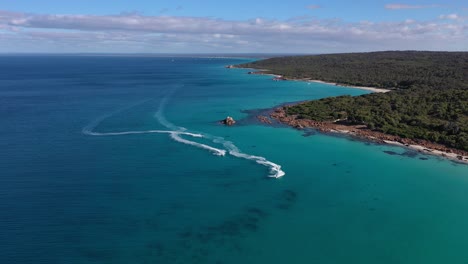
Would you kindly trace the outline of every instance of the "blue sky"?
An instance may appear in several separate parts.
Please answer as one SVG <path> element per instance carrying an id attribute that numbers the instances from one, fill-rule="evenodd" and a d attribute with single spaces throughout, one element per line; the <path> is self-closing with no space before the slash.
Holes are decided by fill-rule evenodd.
<path id="1" fill-rule="evenodd" d="M 243 0 L 231 1 L 193 1 L 183 0 L 163 1 L 135 0 L 131 1 L 115 0 L 82 0 L 78 1 L 50 0 L 17 0 L 0 2 L 0 52 L 175 52 L 179 53 L 216 52 L 281 52 L 319 53 L 400 49 L 447 50 L 468 50 L 468 1 L 453 0 L 441 2 L 423 1 L 375 1 L 365 0 L 343 1 L 308 1 L 304 0 L 286 1 L 247 1 Z"/>

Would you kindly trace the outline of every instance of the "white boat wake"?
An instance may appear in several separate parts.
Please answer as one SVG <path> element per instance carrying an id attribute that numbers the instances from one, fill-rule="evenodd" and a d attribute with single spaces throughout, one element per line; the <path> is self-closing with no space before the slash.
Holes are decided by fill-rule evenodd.
<path id="1" fill-rule="evenodd" d="M 162 125 L 172 131 L 171 138 L 178 142 L 185 144 L 194 146 L 202 149 L 206 149 L 216 155 L 221 156 L 225 156 L 226 151 L 221 149 L 216 148 L 200 143 L 184 139 L 179 135 L 193 134 L 191 133 L 187 133 L 187 128 L 177 126 L 168 121 L 167 120 L 164 115 L 163 112 L 166 106 L 169 96 L 163 98 L 161 102 L 157 111 L 154 116 L 158 121 Z M 204 136 L 200 134 L 195 135 L 201 135 L 202 138 Z"/>
<path id="2" fill-rule="evenodd" d="M 215 143 L 221 144 L 227 149 L 229 154 L 236 157 L 254 161 L 257 163 L 267 167 L 270 169 L 270 173 L 269 177 L 275 178 L 279 178 L 285 175 L 285 172 L 281 169 L 281 165 L 272 162 L 263 157 L 259 156 L 251 155 L 241 152 L 238 147 L 234 145 L 231 141 L 226 140 L 221 137 L 217 137 L 205 134 L 203 136 L 210 139 Z"/>
<path id="3" fill-rule="evenodd" d="M 225 156 L 226 150 L 230 155 L 235 157 L 254 161 L 258 164 L 268 167 L 270 171 L 268 177 L 279 178 L 285 175 L 285 172 L 282 170 L 280 165 L 272 162 L 261 156 L 250 155 L 242 152 L 230 141 L 225 140 L 224 138 L 202 133 L 195 133 L 189 132 L 186 128 L 177 126 L 166 120 L 166 119 L 163 113 L 169 97 L 162 98 L 162 100 L 157 111 L 154 116 L 160 124 L 167 128 L 169 130 L 153 130 L 133 131 L 111 132 L 98 132 L 94 131 L 97 126 L 106 119 L 116 114 L 148 101 L 147 100 L 134 104 L 98 118 L 86 126 L 82 131 L 83 134 L 91 136 L 116 136 L 142 134 L 169 134 L 172 139 L 180 143 L 193 146 L 198 148 L 207 150 L 218 156 Z M 221 144 L 225 149 L 221 149 L 197 142 L 188 140 L 181 137 L 182 135 L 189 136 L 196 138 L 206 138 L 217 144 Z"/>

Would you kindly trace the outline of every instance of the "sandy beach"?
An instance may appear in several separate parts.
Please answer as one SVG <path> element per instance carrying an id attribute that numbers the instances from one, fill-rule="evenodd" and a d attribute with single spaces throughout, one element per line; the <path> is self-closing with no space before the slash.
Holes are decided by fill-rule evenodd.
<path id="1" fill-rule="evenodd" d="M 365 90 L 378 93 L 385 93 L 390 91 L 392 90 L 382 88 L 359 86 L 348 85 L 330 82 L 328 82 L 320 80 L 300 79 L 288 78 L 281 75 L 272 73 L 267 69 L 259 69 L 245 68 L 255 70 L 248 73 L 249 74 L 262 75 L 266 75 L 274 77 L 273 81 L 274 80 L 283 80 L 298 81 L 311 82 L 327 84 L 341 87 L 346 88 L 353 88 L 363 90 Z M 225 67 L 228 68 L 237 68 L 233 65 L 229 65 Z"/>
<path id="2" fill-rule="evenodd" d="M 301 81 L 311 82 L 327 84 L 343 87 L 348 88 L 354 88 L 364 90 L 366 90 L 379 93 L 385 93 L 390 91 L 392 90 L 387 89 L 371 87 L 359 86 L 344 85 L 336 83 L 327 82 L 319 80 L 312 80 L 304 79 L 302 80 L 298 79 Z"/>

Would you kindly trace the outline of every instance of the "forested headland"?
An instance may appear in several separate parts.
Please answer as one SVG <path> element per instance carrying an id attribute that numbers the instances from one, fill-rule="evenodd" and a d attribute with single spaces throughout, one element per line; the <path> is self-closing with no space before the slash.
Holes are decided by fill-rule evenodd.
<path id="1" fill-rule="evenodd" d="M 305 102 L 285 108 L 286 113 L 298 119 L 306 119 L 323 122 L 338 122 L 351 125 L 365 125 L 367 129 L 410 139 L 420 139 L 444 145 L 448 147 L 468 151 L 468 52 L 387 51 L 389 52 L 378 52 L 300 56 L 273 58 L 240 65 L 237 67 L 268 69 L 271 73 L 281 75 L 289 79 L 318 80 L 346 85 L 363 86 L 392 89 L 392 92 L 368 94 L 360 96 L 340 96 Z"/>

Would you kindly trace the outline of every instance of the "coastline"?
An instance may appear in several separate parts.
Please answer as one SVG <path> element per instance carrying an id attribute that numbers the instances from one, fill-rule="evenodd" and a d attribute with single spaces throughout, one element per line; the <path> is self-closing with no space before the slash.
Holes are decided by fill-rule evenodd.
<path id="1" fill-rule="evenodd" d="M 322 81 L 320 80 L 298 79 L 296 80 L 302 81 L 319 83 L 328 84 L 346 88 L 354 88 L 362 90 L 366 90 L 379 93 L 384 93 L 389 92 L 392 90 L 381 88 L 370 87 L 362 86 L 354 86 L 335 83 Z"/>
<path id="2" fill-rule="evenodd" d="M 251 69 L 255 71 L 248 72 L 248 74 L 263 75 L 272 76 L 274 81 L 297 81 L 310 82 L 326 84 L 332 85 L 345 88 L 351 88 L 363 90 L 380 93 L 384 93 L 392 91 L 393 90 L 388 89 L 372 87 L 364 86 L 358 86 L 341 84 L 332 82 L 328 82 L 320 80 L 315 80 L 304 78 L 288 78 L 278 74 L 272 73 L 267 69 L 261 69 L 247 68 L 237 67 L 234 65 L 230 65 L 226 66 L 226 68 Z"/>
<path id="3" fill-rule="evenodd" d="M 346 125 L 329 122 L 318 122 L 311 120 L 303 119 L 299 119 L 295 116 L 287 115 L 284 107 L 274 108 L 274 111 L 270 114 L 270 118 L 274 119 L 278 122 L 300 130 L 307 128 L 313 128 L 325 133 L 330 133 L 345 134 L 359 139 L 372 141 L 378 143 L 398 146 L 416 151 L 422 153 L 445 158 L 460 163 L 468 165 L 468 152 L 461 150 L 447 147 L 443 145 L 423 140 L 403 138 L 397 136 L 381 133 L 383 132 L 374 131 L 367 129 L 365 125 Z M 258 118 L 260 122 L 264 122 L 265 118 Z"/>
<path id="4" fill-rule="evenodd" d="M 294 116 L 288 116 L 284 109 L 286 106 L 274 107 L 272 112 L 268 117 L 260 115 L 256 118 L 261 122 L 269 125 L 273 124 L 269 118 L 274 119 L 280 123 L 297 129 L 312 128 L 319 130 L 320 132 L 344 134 L 364 140 L 368 140 L 382 144 L 394 145 L 413 150 L 425 154 L 432 155 L 452 160 L 452 161 L 468 165 L 468 152 L 461 150 L 447 147 L 443 145 L 423 140 L 411 139 L 404 138 L 368 129 L 364 125 L 358 126 L 343 125 L 330 122 L 317 122 L 312 120 L 302 119 L 298 119 Z M 290 79 L 280 75 L 272 73 L 267 69 L 242 68 L 243 69 L 252 69 L 256 71 L 248 72 L 250 74 L 274 76 L 273 81 L 284 81 L 288 80 L 295 81 L 312 82 L 333 85 L 345 88 L 351 88 L 369 91 L 379 93 L 385 93 L 393 90 L 373 87 L 347 85 L 319 80 L 313 80 L 305 78 Z M 230 65 L 225 68 L 240 68 L 234 65 Z"/>

